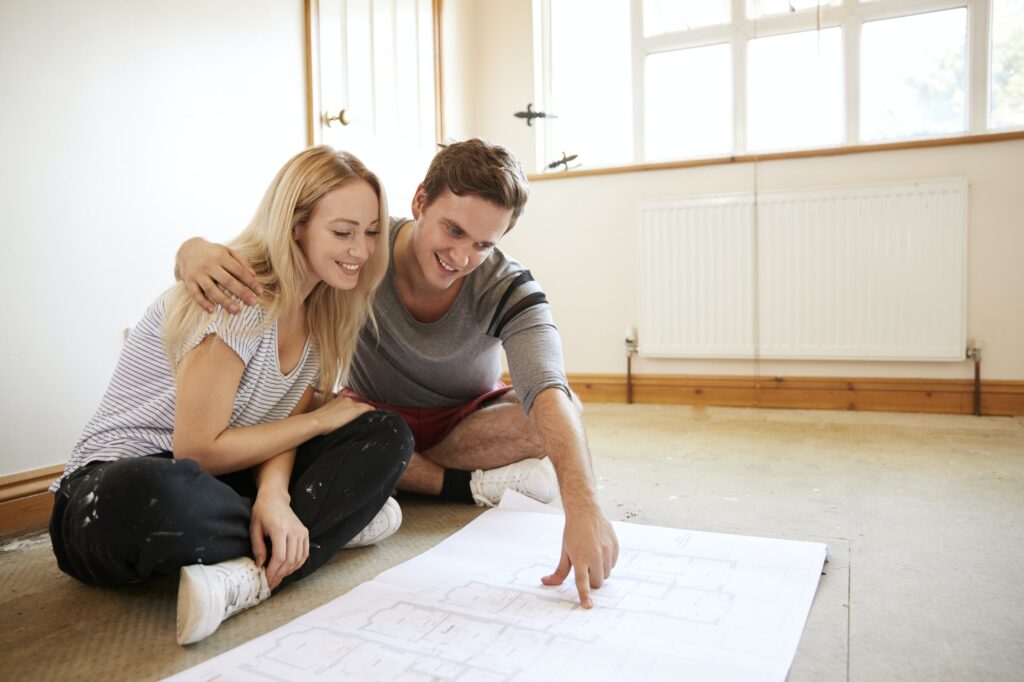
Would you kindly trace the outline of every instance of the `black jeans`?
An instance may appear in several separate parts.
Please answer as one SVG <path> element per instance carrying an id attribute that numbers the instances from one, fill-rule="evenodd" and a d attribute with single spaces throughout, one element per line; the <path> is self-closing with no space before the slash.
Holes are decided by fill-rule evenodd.
<path id="1" fill-rule="evenodd" d="M 157 455 L 90 464 L 77 470 L 65 479 L 57 492 L 50 524 L 51 543 L 61 570 L 87 584 L 109 586 L 143 582 L 155 576 L 177 572 L 180 567 L 198 563 L 211 564 L 252 554 L 249 530 L 252 503 L 257 490 L 251 469 L 218 477 L 201 470 L 195 460 L 174 460 L 170 452 Z M 315 571 L 370 522 L 384 504 L 407 465 L 413 448 L 413 438 L 403 420 L 391 411 L 379 410 L 365 414 L 331 434 L 314 438 L 298 448 L 290 483 L 291 508 L 310 533 L 310 555 L 302 567 L 285 579 L 297 580 Z"/>

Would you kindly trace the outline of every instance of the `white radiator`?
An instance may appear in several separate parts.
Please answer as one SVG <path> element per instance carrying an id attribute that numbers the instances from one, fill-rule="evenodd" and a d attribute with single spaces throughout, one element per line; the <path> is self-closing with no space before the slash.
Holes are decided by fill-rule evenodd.
<path id="1" fill-rule="evenodd" d="M 873 360 L 962 360 L 965 352 L 965 296 L 967 181 L 959 178 L 874 187 L 758 193 L 756 216 L 753 194 L 640 204 L 638 238 L 639 352 L 654 357 Z"/>

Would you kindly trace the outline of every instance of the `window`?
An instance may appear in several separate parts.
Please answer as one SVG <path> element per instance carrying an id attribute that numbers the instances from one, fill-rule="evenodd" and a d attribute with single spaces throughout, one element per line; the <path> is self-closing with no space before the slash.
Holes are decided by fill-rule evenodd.
<path id="1" fill-rule="evenodd" d="M 698 2 L 681 2 L 677 0 L 643 0 L 643 21 L 645 37 L 713 25 L 728 23 L 730 18 L 730 0 L 702 0 Z"/>
<path id="2" fill-rule="evenodd" d="M 727 43 L 653 54 L 646 60 L 645 89 L 645 160 L 658 160 L 727 154 L 732 149 L 732 95 L 730 86 L 731 54 Z"/>
<path id="3" fill-rule="evenodd" d="M 540 170 L 564 154 L 575 155 L 584 168 L 964 134 L 1024 127 L 1024 0 L 602 0 L 601 4 L 579 0 L 534 0 L 539 109 L 559 117 L 537 120 Z"/>
<path id="4" fill-rule="evenodd" d="M 777 149 L 837 145 L 843 141 L 843 108 L 841 42 L 840 28 L 829 28 L 818 31 L 806 31 L 753 39 L 748 42 L 748 146 L 750 150 L 761 151 Z"/>
<path id="5" fill-rule="evenodd" d="M 841 0 L 747 0 L 746 5 L 747 17 L 753 19 L 767 16 L 791 13 L 812 9 L 816 12 L 819 7 L 836 6 L 841 5 Z"/>
<path id="6" fill-rule="evenodd" d="M 964 132 L 966 128 L 966 41 L 967 11 L 961 8 L 952 10 L 867 22 L 863 25 L 861 39 L 861 117 L 862 139 L 869 141 Z M 915 36 L 914 50 L 906 49 L 906 36 Z"/>
<path id="7" fill-rule="evenodd" d="M 561 36 L 557 41 L 551 41 L 548 60 L 550 89 L 543 110 L 557 113 L 558 118 L 549 120 L 550 125 L 536 127 L 548 134 L 546 148 L 551 150 L 549 163 L 570 150 L 587 147 L 588 165 L 613 165 L 632 155 L 633 115 L 630 98 L 631 76 L 629 34 L 620 28 L 629 25 L 629 1 L 610 2 L 599 12 L 593 12 L 593 0 L 559 0 L 550 5 L 549 21 L 554 35 Z M 586 30 L 579 30 L 580 16 L 586 17 Z"/>
<path id="8" fill-rule="evenodd" d="M 989 120 L 990 128 L 1024 127 L 1024 0 L 992 0 L 991 43 L 991 54 Z"/>

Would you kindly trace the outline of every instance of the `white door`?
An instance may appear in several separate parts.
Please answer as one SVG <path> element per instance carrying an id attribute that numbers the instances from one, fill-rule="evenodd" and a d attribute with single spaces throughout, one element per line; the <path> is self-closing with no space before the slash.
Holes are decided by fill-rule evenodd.
<path id="1" fill-rule="evenodd" d="M 393 216 L 409 216 L 411 199 L 436 149 L 434 38 L 433 0 L 319 0 L 319 33 L 320 139 L 333 147 L 353 152 L 383 180 L 387 191 L 390 211 Z M 343 122 L 336 119 L 343 112 Z"/>

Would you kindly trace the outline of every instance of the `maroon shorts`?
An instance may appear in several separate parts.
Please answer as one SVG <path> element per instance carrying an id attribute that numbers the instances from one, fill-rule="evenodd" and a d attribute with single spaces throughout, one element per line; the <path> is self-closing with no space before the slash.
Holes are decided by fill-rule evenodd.
<path id="1" fill-rule="evenodd" d="M 437 408 L 424 408 L 395 406 L 366 399 L 350 389 L 343 389 L 342 394 L 352 399 L 372 405 L 377 408 L 390 410 L 402 417 L 414 435 L 416 452 L 425 452 L 440 442 L 465 418 L 482 407 L 486 402 L 501 396 L 512 390 L 512 386 L 499 385 L 495 389 L 461 405 Z"/>

